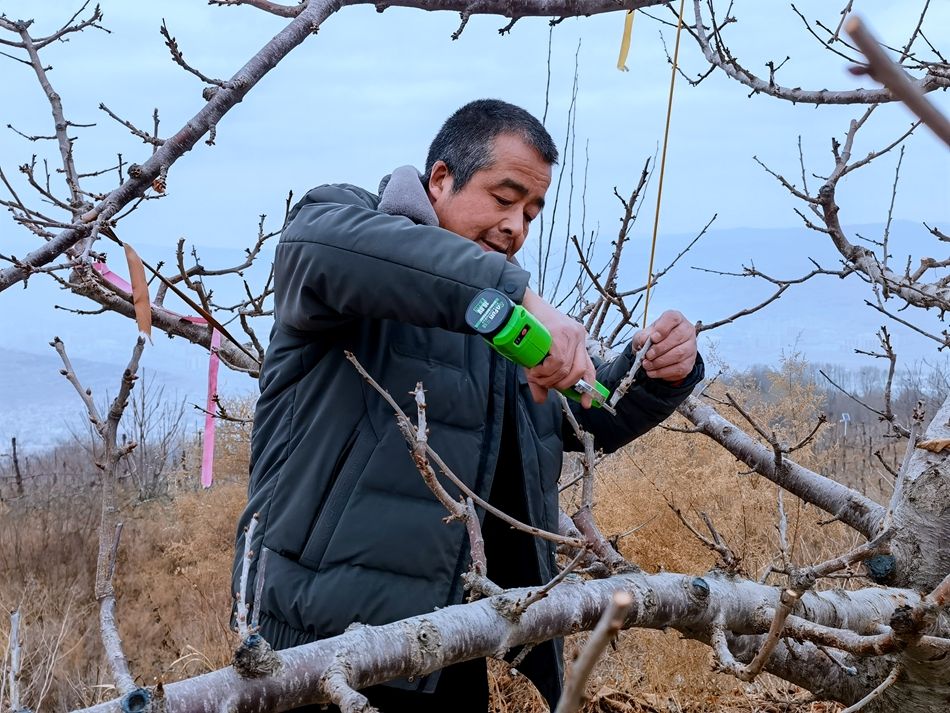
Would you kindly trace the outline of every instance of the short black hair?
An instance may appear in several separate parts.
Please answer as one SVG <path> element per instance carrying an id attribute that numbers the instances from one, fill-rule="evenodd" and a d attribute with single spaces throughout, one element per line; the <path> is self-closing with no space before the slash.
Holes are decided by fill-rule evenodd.
<path id="1" fill-rule="evenodd" d="M 462 106 L 447 119 L 431 143 L 427 156 L 424 174 L 424 182 L 427 186 L 434 164 L 440 160 L 444 161 L 453 177 L 453 192 L 460 191 L 476 172 L 492 165 L 492 151 L 495 138 L 502 134 L 513 134 L 537 150 L 546 163 L 553 165 L 558 162 L 558 151 L 548 131 L 533 115 L 518 106 L 496 99 L 479 99 Z"/>

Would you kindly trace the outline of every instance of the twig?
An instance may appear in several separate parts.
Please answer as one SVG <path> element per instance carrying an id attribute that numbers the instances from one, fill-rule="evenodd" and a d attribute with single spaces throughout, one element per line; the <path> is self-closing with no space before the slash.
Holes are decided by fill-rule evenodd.
<path id="1" fill-rule="evenodd" d="M 160 31 L 171 54 L 173 61 L 187 71 L 197 77 L 206 84 L 222 88 L 227 88 L 229 84 L 224 81 L 208 77 L 186 62 L 175 38 L 170 33 L 164 20 L 163 20 Z"/>
<path id="2" fill-rule="evenodd" d="M 65 368 L 60 372 L 75 389 L 86 407 L 90 421 L 101 436 L 104 424 L 93 399 L 91 390 L 83 388 L 77 377 L 66 352 L 64 344 L 59 337 L 55 337 L 50 343 L 60 356 Z"/>
<path id="3" fill-rule="evenodd" d="M 160 147 L 165 143 L 163 139 L 160 139 L 138 128 L 130 122 L 121 118 L 117 115 L 103 103 L 99 103 L 99 109 L 103 111 L 116 121 L 124 126 L 135 136 L 141 139 L 142 141 L 155 147 Z"/>
<path id="4" fill-rule="evenodd" d="M 243 641 L 250 633 L 248 623 L 247 586 L 249 575 L 250 563 L 255 554 L 251 549 L 251 542 L 259 520 L 259 516 L 256 512 L 252 517 L 245 531 L 244 552 L 236 604 L 236 618 L 239 635 Z M 260 603 L 255 600 L 254 605 L 255 609 L 259 609 Z"/>
<path id="5" fill-rule="evenodd" d="M 487 576 L 487 562 L 484 539 L 472 497 L 466 498 L 466 525 L 468 532 L 473 570 L 477 576 Z"/>
<path id="6" fill-rule="evenodd" d="M 790 453 L 797 451 L 811 443 L 814 439 L 821 427 L 827 423 L 827 416 L 823 413 L 818 416 L 816 424 L 812 431 L 807 435 L 796 445 L 788 448 L 785 452 Z"/>
<path id="7" fill-rule="evenodd" d="M 267 557 L 269 550 L 262 546 L 258 559 L 257 570 L 255 578 L 255 588 L 253 610 L 251 615 L 250 632 L 256 632 L 259 628 L 259 619 L 261 608 L 261 603 L 265 581 Z"/>
<path id="8" fill-rule="evenodd" d="M 719 555 L 725 569 L 730 572 L 738 572 L 740 568 L 740 559 L 722 539 L 705 513 L 699 513 L 714 539 L 709 539 L 696 529 L 686 518 L 679 507 L 669 498 L 661 492 L 662 496 L 670 508 L 687 529 L 705 546 Z"/>
<path id="9" fill-rule="evenodd" d="M 908 438 L 907 448 L 896 480 L 893 493 L 886 512 L 881 523 L 881 530 L 886 531 L 891 527 L 895 508 L 903 501 L 904 495 L 903 490 L 912 457 L 916 448 L 919 434 L 924 416 L 922 402 L 918 401 L 913 413 L 913 420 Z"/>
<path id="10" fill-rule="evenodd" d="M 881 411 L 860 400 L 857 396 L 853 395 L 835 382 L 821 369 L 818 369 L 819 373 L 835 388 L 847 396 L 856 403 L 875 414 L 879 416 L 881 420 L 889 421 L 895 432 L 899 435 L 905 436 L 909 435 L 909 431 L 893 418 L 893 413 L 889 419 L 885 410 Z M 885 397 L 887 393 L 887 389 L 885 389 Z M 887 403 L 887 397 L 884 402 Z"/>
<path id="11" fill-rule="evenodd" d="M 784 505 L 783 490 L 779 487 L 777 490 L 777 505 L 779 521 L 776 527 L 778 532 L 780 556 L 783 568 L 787 570 L 791 568 L 789 546 L 787 536 L 787 531 L 788 521 Z"/>
<path id="12" fill-rule="evenodd" d="M 579 710 L 583 702 L 586 685 L 595 665 L 599 661 L 607 646 L 623 627 L 626 614 L 634 601 L 628 592 L 616 592 L 574 664 L 565 684 L 564 692 L 554 713 L 574 713 Z"/>
<path id="13" fill-rule="evenodd" d="M 775 611 L 767 637 L 751 662 L 736 674 L 743 681 L 750 682 L 761 672 L 768 659 L 781 639 L 786 619 L 801 597 L 801 593 L 789 588 L 782 591 L 779 604 Z"/>
<path id="14" fill-rule="evenodd" d="M 728 640 L 726 634 L 725 627 L 721 622 L 717 622 L 712 628 L 710 634 L 710 643 L 713 649 L 715 660 L 715 669 L 722 672 L 727 673 L 736 677 L 740 676 L 744 666 L 734 657 L 728 646 Z"/>
<path id="15" fill-rule="evenodd" d="M 810 567 L 792 571 L 789 576 L 790 586 L 782 591 L 779 604 L 774 613 L 767 637 L 751 662 L 737 676 L 743 681 L 750 682 L 760 673 L 783 635 L 788 617 L 806 591 L 812 588 L 819 579 L 842 569 L 856 562 L 864 560 L 880 552 L 895 534 L 894 529 L 888 529 L 870 541 L 841 556 Z"/>
<path id="16" fill-rule="evenodd" d="M 922 329 L 913 323 L 898 316 L 889 311 L 881 305 L 865 300 L 866 305 L 875 309 L 889 318 L 934 341 L 940 344 L 938 351 L 950 347 L 950 334 L 945 329 L 941 336 L 937 336 Z M 942 309 L 944 305 L 942 298 L 939 302 L 937 300 L 929 306 L 937 306 Z"/>
<path id="17" fill-rule="evenodd" d="M 855 667 L 847 665 L 839 659 L 837 655 L 830 650 L 827 646 L 821 645 L 816 646 L 830 661 L 844 672 L 847 676 L 855 676 L 858 672 Z"/>
<path id="18" fill-rule="evenodd" d="M 623 398 L 634 382 L 637 373 L 647 352 L 652 346 L 652 337 L 648 337 L 636 354 L 631 367 L 622 379 L 608 401 L 608 405 L 615 407 L 621 398 Z"/>
<path id="19" fill-rule="evenodd" d="M 425 448 L 425 455 L 432 458 L 446 477 L 477 505 L 516 529 L 552 542 L 577 548 L 585 546 L 585 542 L 576 538 L 566 537 L 524 524 L 491 505 L 471 490 L 444 462 L 426 441 Z M 374 380 L 351 352 L 346 351 L 345 356 L 354 366 L 366 382 L 377 391 L 394 411 L 401 431 L 413 449 L 416 444 L 416 434 L 408 417 L 391 395 Z M 423 474 L 431 488 L 433 482 L 437 487 L 434 493 L 451 514 L 459 519 L 464 519 L 466 515 L 464 505 L 453 500 L 439 483 L 434 471 L 425 458 L 425 466 L 428 472 Z M 417 460 L 417 467 L 421 461 Z"/>
<path id="20" fill-rule="evenodd" d="M 379 713 L 378 709 L 374 708 L 365 696 L 352 688 L 348 679 L 347 669 L 344 656 L 340 655 L 337 660 L 327 670 L 321 680 L 321 686 L 332 702 L 338 706 L 342 713 Z"/>
<path id="21" fill-rule="evenodd" d="M 868 704 L 882 695 L 882 693 L 896 681 L 902 672 L 902 666 L 899 662 L 892 670 L 885 680 L 874 689 L 865 697 L 853 705 L 840 712 L 843 713 L 856 713 L 865 708 Z"/>
<path id="22" fill-rule="evenodd" d="M 634 571 L 638 570 L 637 566 L 626 560 L 612 545 L 599 529 L 594 520 L 592 510 L 582 507 L 571 519 L 578 530 L 582 533 L 584 538 L 582 542 L 588 544 L 592 551 L 607 567 L 611 572 Z"/>
<path id="23" fill-rule="evenodd" d="M 905 104 L 915 114 L 942 140 L 950 147 L 950 122 L 925 96 L 920 87 L 910 80 L 897 64 L 888 58 L 872 34 L 859 17 L 853 16 L 845 23 L 845 29 L 869 61 L 867 68 L 858 68 L 858 73 L 866 73 L 885 86 L 894 96 Z"/>
<path id="24" fill-rule="evenodd" d="M 523 613 L 533 604 L 546 597 L 551 590 L 558 584 L 566 579 L 578 566 L 586 557 L 588 553 L 586 547 L 580 550 L 571 562 L 568 563 L 557 575 L 544 585 L 537 589 L 532 591 L 523 601 L 518 602 L 516 608 L 519 614 Z"/>
<path id="25" fill-rule="evenodd" d="M 293 18 L 300 14 L 306 6 L 307 2 L 301 2 L 294 6 L 288 6 L 266 0 L 209 0 L 209 4 L 223 6 L 234 6 L 247 5 L 284 18 Z"/>
<path id="26" fill-rule="evenodd" d="M 21 614 L 18 608 L 10 614 L 10 632 L 8 642 L 8 648 L 10 655 L 10 669 L 8 673 L 9 692 L 9 708 L 14 713 L 20 713 L 22 707 L 20 701 L 21 655 L 22 639 L 20 633 Z"/>

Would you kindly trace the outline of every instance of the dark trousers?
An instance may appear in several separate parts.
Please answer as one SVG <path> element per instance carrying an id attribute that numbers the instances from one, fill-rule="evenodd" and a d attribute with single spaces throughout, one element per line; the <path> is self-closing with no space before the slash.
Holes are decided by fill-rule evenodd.
<path id="1" fill-rule="evenodd" d="M 477 659 L 443 668 L 434 693 L 427 693 L 404 690 L 386 686 L 374 686 L 360 692 L 369 699 L 372 705 L 384 713 L 486 713 L 488 709 L 489 694 L 485 659 Z M 322 710 L 319 706 L 296 709 L 297 713 L 314 713 L 326 709 L 329 713 L 340 713 L 340 709 L 332 705 Z"/>

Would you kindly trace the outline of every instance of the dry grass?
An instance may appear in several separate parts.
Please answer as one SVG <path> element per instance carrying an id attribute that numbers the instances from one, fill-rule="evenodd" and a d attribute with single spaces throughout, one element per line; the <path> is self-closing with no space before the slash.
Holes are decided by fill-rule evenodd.
<path id="1" fill-rule="evenodd" d="M 125 523 L 116 583 L 120 629 L 135 672 L 143 684 L 180 679 L 227 664 L 236 638 L 228 630 L 230 574 L 234 525 L 245 498 L 248 428 L 239 424 L 220 424 L 215 486 L 210 491 L 198 491 L 193 476 L 178 481 L 174 498 L 124 505 Z M 93 703 L 113 695 L 102 661 L 92 594 L 98 505 L 95 491 L 58 487 L 0 506 L 0 608 L 22 608 L 27 634 L 22 696 L 33 709 L 60 710 Z M 648 571 L 706 572 L 717 559 L 684 528 L 665 501 L 674 501 L 699 529 L 698 511 L 707 512 L 752 577 L 757 577 L 777 553 L 775 486 L 757 476 L 742 474 L 742 464 L 705 437 L 657 430 L 602 462 L 598 475 L 596 517 L 606 534 L 619 534 L 643 526 L 620 540 L 622 553 Z M 713 672 L 708 648 L 671 632 L 631 631 L 622 633 L 617 646 L 598 667 L 590 683 L 587 713 L 658 711 L 789 711 L 817 713 L 836 711 L 835 705 L 795 703 L 802 695 L 783 682 L 765 676 L 751 686 Z M 797 379 L 793 361 L 772 383 L 768 398 L 754 393 L 741 383 L 729 384 L 735 396 L 748 403 L 755 418 L 793 443 L 812 430 L 822 395 Z M 793 560 L 799 563 L 815 562 L 848 548 L 856 538 L 840 525 L 817 526 L 824 514 L 786 495 Z M 522 676 L 512 676 L 501 662 L 491 662 L 492 706 L 499 713 L 533 713 L 546 710 L 535 690 Z M 840 453 L 811 446 L 796 453 L 796 460 L 816 468 Z M 7 643 L 8 621 L 0 618 L 0 645 Z M 586 635 L 568 641 L 568 658 Z M 247 413 L 247 405 L 229 404 L 232 413 Z M 575 495 L 564 493 L 566 506 Z"/>
<path id="2" fill-rule="evenodd" d="M 632 532 L 619 540 L 622 554 L 649 572 L 666 571 L 704 573 L 717 564 L 717 557 L 687 530 L 667 503 L 677 505 L 698 531 L 706 529 L 697 513 L 706 512 L 751 577 L 757 579 L 778 553 L 776 486 L 758 476 L 746 474 L 742 463 L 705 436 L 655 430 L 605 460 L 597 471 L 595 514 L 601 530 L 609 536 Z M 837 710 L 834 704 L 795 703 L 804 697 L 803 692 L 778 679 L 764 676 L 751 685 L 712 671 L 710 650 L 702 644 L 682 639 L 676 632 L 633 630 L 621 633 L 616 647 L 598 666 L 590 682 L 587 713 L 658 711 L 790 711 L 814 713 Z M 767 397 L 753 391 L 742 379 L 731 382 L 728 390 L 761 426 L 778 430 L 784 440 L 794 445 L 812 431 L 820 412 L 822 393 L 801 378 L 804 364 L 791 360 L 773 377 Z M 784 498 L 791 557 L 798 564 L 818 562 L 858 544 L 858 536 L 840 524 L 818 526 L 828 515 L 786 494 Z M 492 668 L 497 713 L 545 711 L 529 683 L 520 677 L 511 677 L 503 665 Z M 837 453 L 808 446 L 794 453 L 796 461 L 819 470 L 825 458 Z M 753 428 L 736 413 L 722 407 L 723 414 L 751 433 Z M 577 503 L 579 486 L 563 495 L 566 510 Z M 580 634 L 567 644 L 568 657 L 587 637 Z M 690 424 L 676 415 L 669 423 L 682 428 Z M 725 398 L 725 387 L 713 387 L 711 396 Z"/>

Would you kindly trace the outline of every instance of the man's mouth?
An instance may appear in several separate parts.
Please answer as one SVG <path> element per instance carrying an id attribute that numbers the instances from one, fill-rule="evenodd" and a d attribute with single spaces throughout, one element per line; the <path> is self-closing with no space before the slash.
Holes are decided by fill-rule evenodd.
<path id="1" fill-rule="evenodd" d="M 483 250 L 487 252 L 494 251 L 502 254 L 507 257 L 508 253 L 507 247 L 503 247 L 484 241 L 479 241 L 478 243 Z"/>

